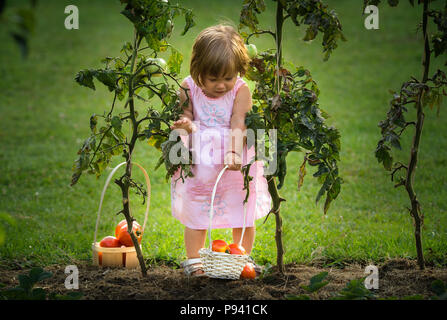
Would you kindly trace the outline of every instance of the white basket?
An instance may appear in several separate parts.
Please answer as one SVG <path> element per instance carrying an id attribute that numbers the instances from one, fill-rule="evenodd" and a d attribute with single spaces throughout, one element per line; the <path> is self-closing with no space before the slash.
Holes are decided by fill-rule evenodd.
<path id="1" fill-rule="evenodd" d="M 213 208 L 215 195 L 218 182 L 228 166 L 225 166 L 219 174 L 213 189 L 209 214 L 209 227 L 208 231 L 209 239 L 209 248 L 201 248 L 199 251 L 204 271 L 206 275 L 212 278 L 229 279 L 239 279 L 242 271 L 245 266 L 249 261 L 249 255 L 234 255 L 222 252 L 218 252 L 212 251 L 211 229 L 213 214 Z M 244 217 L 243 228 L 239 244 L 240 246 L 245 232 L 246 214 L 246 205 L 244 202 Z"/>

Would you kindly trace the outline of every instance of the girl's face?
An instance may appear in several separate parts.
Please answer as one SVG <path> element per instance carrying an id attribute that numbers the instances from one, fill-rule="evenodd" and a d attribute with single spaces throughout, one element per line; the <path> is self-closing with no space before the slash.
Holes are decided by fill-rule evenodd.
<path id="1" fill-rule="evenodd" d="M 232 90 L 236 82 L 237 78 L 237 73 L 233 75 L 227 75 L 219 77 L 214 76 L 210 75 L 206 75 L 204 78 L 202 89 L 206 95 L 213 98 L 217 98 L 221 97 L 227 93 L 228 91 Z"/>

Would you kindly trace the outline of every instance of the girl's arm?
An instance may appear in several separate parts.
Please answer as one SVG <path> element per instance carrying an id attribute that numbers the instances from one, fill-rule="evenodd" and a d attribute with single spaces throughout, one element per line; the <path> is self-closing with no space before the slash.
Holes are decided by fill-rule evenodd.
<path id="1" fill-rule="evenodd" d="M 181 115 L 179 120 L 175 121 L 171 127 L 172 130 L 177 129 L 181 129 L 186 130 L 189 135 L 192 132 L 196 129 L 193 123 L 193 108 L 191 99 L 189 91 L 187 92 L 180 87 L 179 94 L 180 104 L 183 109 L 183 114 Z M 181 87 L 189 89 L 187 82 L 184 80 L 181 85 Z M 183 105 L 187 100 L 187 93 L 189 96 L 189 103 L 185 108 Z"/>
<path id="2" fill-rule="evenodd" d="M 231 119 L 231 131 L 229 145 L 225 158 L 230 170 L 240 170 L 242 162 L 241 158 L 244 145 L 246 142 L 246 129 L 245 121 L 246 115 L 252 108 L 252 100 L 250 91 L 247 85 L 245 84 L 240 87 L 237 93 L 234 103 Z"/>

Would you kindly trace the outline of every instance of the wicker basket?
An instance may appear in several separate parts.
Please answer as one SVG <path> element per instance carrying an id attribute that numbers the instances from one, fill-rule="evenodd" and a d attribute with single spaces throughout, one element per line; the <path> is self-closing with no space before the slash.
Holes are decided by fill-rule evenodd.
<path id="1" fill-rule="evenodd" d="M 101 267 L 116 267 L 135 268 L 139 268 L 139 263 L 136 252 L 135 247 L 109 248 L 99 246 L 99 242 L 97 242 L 97 232 L 99 224 L 101 210 L 105 192 L 115 172 L 122 166 L 126 164 L 126 161 L 116 166 L 112 171 L 108 177 L 102 192 L 98 212 L 94 236 L 94 240 L 92 244 L 92 255 L 93 265 Z M 145 216 L 142 228 L 142 234 L 144 234 L 150 203 L 150 197 L 151 187 L 150 180 L 146 171 L 142 166 L 137 163 L 133 162 L 136 165 L 141 169 L 145 177 L 147 189 L 147 199 Z"/>
<path id="2" fill-rule="evenodd" d="M 212 224 L 214 200 L 217 186 L 218 183 L 228 166 L 225 166 L 219 174 L 213 189 L 209 214 L 209 226 L 208 230 L 209 240 L 209 248 L 201 248 L 199 251 L 204 271 L 206 275 L 212 278 L 227 279 L 239 279 L 244 266 L 249 262 L 249 255 L 234 255 L 222 252 L 218 252 L 212 251 L 211 228 Z M 239 244 L 240 246 L 245 232 L 246 216 L 246 205 L 244 202 L 244 221 L 243 228 Z"/>

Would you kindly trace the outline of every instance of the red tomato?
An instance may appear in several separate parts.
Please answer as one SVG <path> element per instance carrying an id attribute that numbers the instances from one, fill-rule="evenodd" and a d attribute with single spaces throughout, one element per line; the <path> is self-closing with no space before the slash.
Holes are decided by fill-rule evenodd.
<path id="1" fill-rule="evenodd" d="M 115 237 L 111 236 L 107 236 L 103 238 L 99 244 L 100 247 L 110 247 L 108 248 L 115 247 L 119 247 L 121 246 L 121 242 Z"/>
<path id="2" fill-rule="evenodd" d="M 248 279 L 255 279 L 256 277 L 256 272 L 252 263 L 247 263 L 241 273 L 241 278 Z"/>
<path id="3" fill-rule="evenodd" d="M 118 236 L 119 231 L 123 225 L 126 225 L 127 227 L 127 220 L 125 219 L 121 221 L 117 224 L 117 225 L 115 229 L 115 237 L 119 237 Z M 136 221 L 133 221 L 133 226 L 137 225 L 141 230 L 141 228 L 140 224 Z"/>
<path id="4" fill-rule="evenodd" d="M 224 240 L 214 240 L 212 243 L 212 251 L 219 252 L 223 252 L 230 253 L 228 245 Z"/>
<path id="5" fill-rule="evenodd" d="M 118 237 L 118 233 L 120 229 L 123 225 L 127 225 L 127 220 L 125 219 L 121 221 L 120 221 L 117 225 L 115 229 L 115 237 Z"/>
<path id="6" fill-rule="evenodd" d="M 128 227 L 126 223 L 125 225 L 121 226 L 121 227 L 118 232 L 118 237 L 117 237 L 121 243 L 127 247 L 131 247 L 134 246 L 130 235 L 127 230 Z M 142 237 L 142 229 L 140 225 L 134 221 L 132 227 L 132 231 L 135 235 L 137 237 L 138 243 L 141 243 Z"/>
<path id="7" fill-rule="evenodd" d="M 235 243 L 233 243 L 229 245 L 229 250 L 231 255 L 232 254 L 244 255 L 246 254 L 246 250 L 241 246 Z"/>

